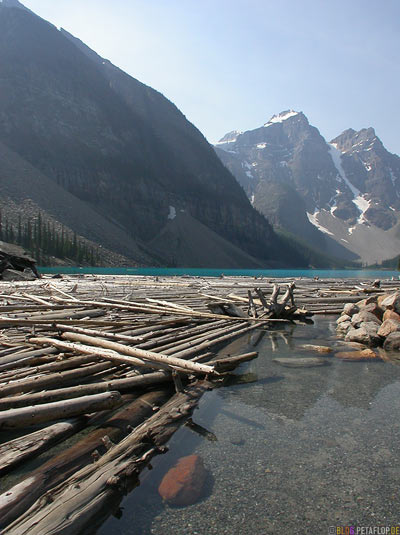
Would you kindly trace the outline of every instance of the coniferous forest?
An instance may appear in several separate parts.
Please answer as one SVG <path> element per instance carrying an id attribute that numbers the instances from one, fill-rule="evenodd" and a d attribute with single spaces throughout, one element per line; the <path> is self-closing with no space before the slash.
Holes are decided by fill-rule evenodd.
<path id="1" fill-rule="evenodd" d="M 75 232 L 67 231 L 63 225 L 57 225 L 53 222 L 44 220 L 40 211 L 35 218 L 29 218 L 23 221 L 20 214 L 18 217 L 18 221 L 16 225 L 0 212 L 0 240 L 6 242 L 22 246 L 25 249 L 34 257 L 39 265 L 46 266 L 54 264 L 56 259 L 63 260 L 70 262 L 76 265 L 87 265 L 94 266 L 98 265 L 98 255 L 93 248 L 80 239 Z"/>

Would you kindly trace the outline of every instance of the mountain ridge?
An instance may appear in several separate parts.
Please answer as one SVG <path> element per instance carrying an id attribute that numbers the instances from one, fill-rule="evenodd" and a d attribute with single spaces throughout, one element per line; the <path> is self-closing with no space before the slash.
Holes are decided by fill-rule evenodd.
<path id="1" fill-rule="evenodd" d="M 126 253 L 134 262 L 164 264 L 171 255 L 160 256 L 160 248 L 152 248 L 153 241 L 169 223 L 168 217 L 170 206 L 183 210 L 191 216 L 191 227 L 204 225 L 211 231 L 209 237 L 220 236 L 233 256 L 234 251 L 229 244 L 242 250 L 243 263 L 252 256 L 261 265 L 275 263 L 305 265 L 307 259 L 281 241 L 265 218 L 253 209 L 242 189 L 222 164 L 202 134 L 188 121 L 175 105 L 158 92 L 136 80 L 100 56 L 66 31 L 57 28 L 29 11 L 0 3 L 0 60 L 3 66 L 0 82 L 0 142 L 27 165 L 27 169 L 51 181 L 75 200 L 71 203 L 85 203 L 88 217 L 94 212 L 100 216 L 110 238 L 117 229 L 129 238 Z M 206 260 L 198 244 L 198 263 Z M 89 222 L 81 227 L 81 232 L 88 232 Z M 0 161 L 0 182 L 5 180 Z M 46 202 L 38 200 L 38 207 L 44 209 Z M 82 207 L 80 211 L 84 221 L 85 211 Z M 190 262 L 197 261 L 191 253 Z M 236 265 L 236 258 L 231 257 L 231 262 Z"/>
<path id="2" fill-rule="evenodd" d="M 348 129 L 328 143 L 302 112 L 287 110 L 274 116 L 261 127 L 246 132 L 234 131 L 225 135 L 215 145 L 216 153 L 236 177 L 255 207 L 268 218 L 275 228 L 286 231 L 316 247 L 322 252 L 346 260 L 358 260 L 365 263 L 371 263 L 395 256 L 400 246 L 397 235 L 400 212 L 400 157 L 388 152 L 372 127 L 359 130 Z M 375 251 L 370 245 L 376 241 Z"/>

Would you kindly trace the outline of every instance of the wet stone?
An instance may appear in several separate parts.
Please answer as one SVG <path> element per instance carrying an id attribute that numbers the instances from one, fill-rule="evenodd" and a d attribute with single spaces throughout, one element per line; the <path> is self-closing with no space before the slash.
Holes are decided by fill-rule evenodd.
<path id="1" fill-rule="evenodd" d="M 168 471 L 162 480 L 159 486 L 158 491 L 163 500 L 170 505 L 175 506 L 185 506 L 193 504 L 200 500 L 203 496 L 205 488 L 205 484 L 207 473 L 202 460 L 200 456 L 196 455 L 190 455 L 179 459 L 176 465 Z"/>
<path id="2" fill-rule="evenodd" d="M 329 361 L 321 357 L 312 357 L 306 358 L 300 357 L 302 358 L 277 358 L 273 359 L 273 361 L 285 367 L 298 368 L 306 368 L 318 366 L 323 366 L 331 364 Z"/>
<path id="3" fill-rule="evenodd" d="M 335 357 L 343 360 L 352 361 L 360 361 L 374 359 L 379 359 L 378 355 L 374 351 L 370 349 L 365 349 L 360 351 L 355 351 L 339 352 L 335 354 Z"/>
<path id="4" fill-rule="evenodd" d="M 238 446 L 241 446 L 245 444 L 245 442 L 244 438 L 240 435 L 234 435 L 232 436 L 231 436 L 229 440 L 230 440 L 231 444 Z"/>
<path id="5" fill-rule="evenodd" d="M 312 344 L 304 344 L 299 347 L 302 349 L 314 351 L 321 353 L 328 353 L 332 352 L 332 348 L 327 346 L 316 345 Z"/>

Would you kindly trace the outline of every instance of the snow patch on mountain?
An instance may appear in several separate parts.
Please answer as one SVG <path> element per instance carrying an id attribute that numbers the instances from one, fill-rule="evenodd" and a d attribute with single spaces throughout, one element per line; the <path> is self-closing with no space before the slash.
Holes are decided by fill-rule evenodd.
<path id="1" fill-rule="evenodd" d="M 327 144 L 335 167 L 338 172 L 339 176 L 345 183 L 349 188 L 353 194 L 354 198 L 360 196 L 360 191 L 356 188 L 352 184 L 347 177 L 345 172 L 342 166 L 341 157 L 341 152 L 337 148 L 336 144 Z"/>
<path id="2" fill-rule="evenodd" d="M 300 113 L 293 110 L 288 110 L 277 115 L 273 115 L 271 119 L 266 123 L 265 122 L 264 127 L 268 127 L 272 124 L 279 123 L 281 123 L 291 117 L 298 115 Z"/>
<path id="3" fill-rule="evenodd" d="M 170 205 L 169 208 L 169 213 L 167 217 L 170 221 L 171 220 L 175 219 L 176 215 L 176 209 L 175 207 Z"/>
<path id="4" fill-rule="evenodd" d="M 312 213 L 307 212 L 307 216 L 310 222 L 311 223 L 320 230 L 320 231 L 333 236 L 334 234 L 325 227 L 320 224 L 317 219 L 320 212 L 321 211 L 316 210 L 313 215 Z"/>
<path id="5" fill-rule="evenodd" d="M 234 143 L 236 142 L 238 137 L 244 133 L 241 131 L 235 130 L 227 134 L 217 142 L 216 141 L 215 145 L 223 145 L 229 143 Z"/>

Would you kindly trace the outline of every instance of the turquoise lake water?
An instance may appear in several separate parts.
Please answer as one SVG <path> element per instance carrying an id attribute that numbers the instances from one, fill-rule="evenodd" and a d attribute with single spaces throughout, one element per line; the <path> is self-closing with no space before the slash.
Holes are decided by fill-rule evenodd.
<path id="1" fill-rule="evenodd" d="M 218 277 L 222 274 L 229 276 L 244 276 L 273 278 L 300 277 L 341 278 L 391 279 L 393 277 L 397 279 L 399 276 L 399 271 L 373 270 L 355 270 L 299 269 L 270 269 L 266 270 L 256 269 L 241 270 L 233 269 L 175 268 L 161 268 L 157 267 L 135 268 L 117 268 L 83 267 L 40 267 L 39 272 L 46 274 L 87 274 L 110 275 L 174 276 L 182 276 L 184 275 L 202 277 Z"/>

